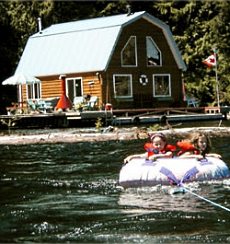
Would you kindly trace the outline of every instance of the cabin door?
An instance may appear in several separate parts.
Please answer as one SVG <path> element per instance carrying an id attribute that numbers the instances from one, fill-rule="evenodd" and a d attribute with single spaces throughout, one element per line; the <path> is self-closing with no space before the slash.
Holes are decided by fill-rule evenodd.
<path id="1" fill-rule="evenodd" d="M 74 98 L 74 97 L 79 96 L 83 96 L 82 87 L 82 79 L 80 78 L 70 78 L 72 79 L 67 79 L 66 82 L 67 82 L 66 87 L 66 94 L 69 99 L 73 102 Z"/>

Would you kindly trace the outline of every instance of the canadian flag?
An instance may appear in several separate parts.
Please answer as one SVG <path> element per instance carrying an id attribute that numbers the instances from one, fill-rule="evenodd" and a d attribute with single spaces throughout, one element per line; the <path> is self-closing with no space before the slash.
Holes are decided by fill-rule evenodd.
<path id="1" fill-rule="evenodd" d="M 216 54 L 213 54 L 211 55 L 202 62 L 210 68 L 214 66 L 216 66 Z"/>

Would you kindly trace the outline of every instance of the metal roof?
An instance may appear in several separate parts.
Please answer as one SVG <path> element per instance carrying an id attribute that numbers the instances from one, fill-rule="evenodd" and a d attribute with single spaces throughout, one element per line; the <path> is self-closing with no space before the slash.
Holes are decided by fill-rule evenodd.
<path id="1" fill-rule="evenodd" d="M 74 21 L 70 22 L 51 25 L 51 26 L 43 30 L 42 31 L 42 35 L 50 35 L 76 31 L 86 31 L 94 29 L 98 29 L 111 27 L 120 26 L 128 22 L 130 22 L 134 20 L 145 13 L 144 11 L 140 12 L 139 12 L 129 15 L 126 14 L 103 17 L 101 17 L 90 19 Z M 40 36 L 39 32 L 33 36 Z"/>
<path id="2" fill-rule="evenodd" d="M 24 73 L 39 77 L 53 75 L 86 72 L 101 71 L 105 70 L 110 60 L 112 53 L 120 34 L 122 27 L 142 17 L 153 23 L 163 29 L 164 32 L 179 68 L 184 69 L 186 68 L 178 50 L 168 26 L 166 25 L 158 19 L 144 12 L 138 12 L 131 15 L 124 14 L 108 17 L 103 17 L 58 24 L 53 25 L 31 36 L 28 40 L 25 48 L 15 73 Z"/>

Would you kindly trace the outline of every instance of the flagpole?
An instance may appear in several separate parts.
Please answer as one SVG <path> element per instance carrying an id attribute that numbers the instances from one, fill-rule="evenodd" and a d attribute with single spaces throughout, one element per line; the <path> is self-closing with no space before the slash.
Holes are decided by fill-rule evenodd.
<path id="1" fill-rule="evenodd" d="M 211 67 L 213 68 L 215 65 L 215 71 L 216 87 L 216 100 L 218 108 L 220 108 L 220 104 L 219 89 L 218 73 L 217 70 L 218 65 L 217 58 L 217 49 L 215 47 L 211 50 L 213 51 L 212 55 L 211 55 L 206 59 L 202 62 L 205 64 L 210 68 Z"/>
<path id="2" fill-rule="evenodd" d="M 216 86 L 217 100 L 217 106 L 220 107 L 220 103 L 219 92 L 219 84 L 217 72 L 217 64 L 216 66 L 215 72 L 216 74 Z"/>
<path id="3" fill-rule="evenodd" d="M 215 48 L 213 50 L 215 57 L 216 61 L 215 70 L 216 86 L 216 90 L 217 104 L 218 108 L 220 108 L 220 104 L 219 91 L 219 85 L 218 76 L 217 67 L 218 63 L 217 60 L 217 52 Z"/>

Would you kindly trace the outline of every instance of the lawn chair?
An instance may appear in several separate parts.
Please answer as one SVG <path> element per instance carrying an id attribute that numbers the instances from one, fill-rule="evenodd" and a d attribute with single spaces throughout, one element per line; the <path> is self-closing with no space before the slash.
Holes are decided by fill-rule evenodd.
<path id="1" fill-rule="evenodd" d="M 44 100 L 38 99 L 28 99 L 27 101 L 28 109 L 32 112 L 46 113 L 47 106 Z"/>
<path id="2" fill-rule="evenodd" d="M 88 104 L 88 109 L 91 110 L 95 109 L 97 105 L 98 99 L 98 97 L 96 96 L 91 96 L 89 101 Z"/>
<path id="3" fill-rule="evenodd" d="M 188 108 L 190 106 L 195 107 L 199 107 L 199 100 L 197 98 L 193 97 L 186 97 L 187 104 Z"/>
<path id="4" fill-rule="evenodd" d="M 79 110 L 83 108 L 84 106 L 84 97 L 82 96 L 78 96 L 74 97 L 73 103 L 73 107 L 75 110 Z"/>
<path id="5" fill-rule="evenodd" d="M 36 111 L 36 104 L 34 100 L 35 99 L 28 99 L 27 102 L 27 106 L 29 111 Z"/>

